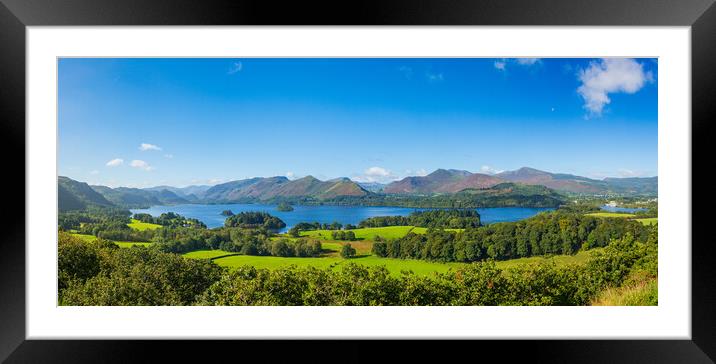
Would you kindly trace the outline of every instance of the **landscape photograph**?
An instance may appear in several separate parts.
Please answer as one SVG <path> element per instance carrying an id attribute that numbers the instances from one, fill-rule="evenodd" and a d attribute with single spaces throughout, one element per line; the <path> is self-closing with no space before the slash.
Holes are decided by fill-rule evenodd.
<path id="1" fill-rule="evenodd" d="M 57 304 L 63 306 L 658 306 L 658 59 L 652 58 L 496 58 L 58 58 L 57 263 Z"/>

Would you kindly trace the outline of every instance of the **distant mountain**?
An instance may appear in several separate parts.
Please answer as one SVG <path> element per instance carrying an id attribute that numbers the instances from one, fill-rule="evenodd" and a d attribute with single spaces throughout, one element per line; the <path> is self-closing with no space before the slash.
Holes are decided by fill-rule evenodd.
<path id="1" fill-rule="evenodd" d="M 609 187 L 606 182 L 568 174 L 551 173 L 527 167 L 524 167 L 517 170 L 503 172 L 496 175 L 498 177 L 511 182 L 517 182 L 530 185 L 542 185 L 560 191 L 575 193 L 582 193 L 593 194 L 609 192 Z"/>
<path id="2" fill-rule="evenodd" d="M 163 185 L 164 186 L 157 186 L 148 188 L 144 188 L 144 190 L 151 191 L 158 191 L 167 190 L 172 192 L 178 196 L 185 198 L 188 200 L 197 200 L 203 197 L 205 192 L 213 186 L 207 185 L 192 185 L 184 187 L 175 187 Z"/>
<path id="3" fill-rule="evenodd" d="M 504 182 L 487 188 L 471 188 L 465 189 L 453 195 L 461 199 L 482 199 L 489 202 L 488 206 L 520 206 L 547 207 L 558 206 L 564 202 L 564 196 L 554 190 L 544 186 L 538 185 L 529 185 L 518 183 L 508 182 Z"/>
<path id="4" fill-rule="evenodd" d="M 370 192 L 377 193 L 383 192 L 384 187 L 385 188 L 386 184 L 375 182 L 357 182 L 358 185 L 364 189 Z"/>
<path id="5" fill-rule="evenodd" d="M 58 207 L 59 211 L 83 210 L 90 206 L 101 207 L 113 207 L 112 203 L 85 183 L 76 181 L 64 176 L 58 176 Z"/>
<path id="6" fill-rule="evenodd" d="M 492 176 L 484 174 L 474 173 L 462 170 L 448 169 L 439 169 L 426 176 L 418 177 L 407 177 L 399 181 L 393 182 L 387 185 L 384 189 L 384 193 L 399 194 L 422 194 L 445 193 L 454 193 L 469 188 L 487 188 L 506 181 L 505 180 Z"/>
<path id="7" fill-rule="evenodd" d="M 285 177 L 278 176 L 276 177 L 260 178 L 260 177 L 243 180 L 233 181 L 211 187 L 204 195 L 204 200 L 215 202 L 223 202 L 238 201 L 249 199 L 267 200 L 285 197 L 308 197 L 321 200 L 342 196 L 363 196 L 371 193 L 346 177 L 327 181 L 322 181 L 310 176 L 295 180 L 290 180 Z"/>
<path id="8" fill-rule="evenodd" d="M 401 180 L 390 183 L 383 189 L 383 193 L 394 194 L 424 194 L 455 193 L 468 189 L 483 189 L 492 187 L 505 182 L 511 182 L 527 185 L 544 186 L 557 191 L 580 194 L 604 194 L 608 193 L 649 195 L 657 193 L 658 187 L 657 177 L 641 178 L 607 178 L 600 180 L 569 174 L 559 173 L 552 173 L 528 167 L 524 167 L 514 171 L 507 171 L 492 175 L 473 173 L 467 171 L 450 169 L 439 169 L 424 177 L 407 177 Z"/>
<path id="9" fill-rule="evenodd" d="M 599 180 L 569 174 L 551 173 L 534 169 L 532 168 L 524 167 L 514 171 L 504 172 L 496 175 L 496 176 L 512 182 L 517 182 L 532 185 L 542 185 L 559 191 L 583 194 L 605 194 L 610 193 L 636 195 L 653 195 L 658 193 L 658 177 L 632 178 L 614 178 L 610 177 Z"/>
<path id="10" fill-rule="evenodd" d="M 605 178 L 604 181 L 611 187 L 609 188 L 616 192 L 630 194 L 658 194 L 658 177 L 648 177 L 640 178 L 634 177 L 632 178 Z"/>
<path id="11" fill-rule="evenodd" d="M 105 186 L 91 186 L 95 191 L 99 193 L 114 204 L 126 208 L 145 208 L 154 205 L 169 205 L 189 203 L 188 200 L 166 189 L 156 191 L 134 188 L 123 187 L 113 188 Z"/>

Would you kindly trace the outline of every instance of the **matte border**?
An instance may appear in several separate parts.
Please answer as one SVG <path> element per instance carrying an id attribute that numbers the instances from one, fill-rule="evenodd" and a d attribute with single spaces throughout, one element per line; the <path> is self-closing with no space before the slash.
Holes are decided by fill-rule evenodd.
<path id="1" fill-rule="evenodd" d="M 272 363 L 283 357 L 293 360 L 310 355 L 315 360 L 364 361 L 374 359 L 424 360 L 432 356 L 448 359 L 489 360 L 485 353 L 501 354 L 507 359 L 526 359 L 532 362 L 619 362 L 632 363 L 681 362 L 712 362 L 716 355 L 716 268 L 713 264 L 716 248 L 706 229 L 711 218 L 707 210 L 714 197 L 710 174 L 713 163 L 709 150 L 716 114 L 716 9 L 713 0 L 526 0 L 439 1 L 375 0 L 360 2 L 291 2 L 282 6 L 271 1 L 177 0 L 0 0 L 0 115 L 3 137 L 0 148 L 15 174 L 5 178 L 6 188 L 22 207 L 5 216 L 4 238 L 0 245 L 0 357 L 10 362 L 132 362 L 149 360 L 148 353 L 153 352 L 168 358 L 173 352 L 182 359 L 202 362 L 227 355 L 264 354 Z M 25 199 L 20 200 L 20 190 L 25 196 L 25 160 L 18 158 L 18 150 L 25 150 L 25 27 L 45 25 L 473 25 L 674 26 L 692 26 L 692 193 L 698 193 L 699 198 L 692 203 L 692 340 L 618 340 L 464 341 L 420 348 L 407 349 L 403 341 L 350 341 L 319 343 L 300 341 L 286 342 L 254 341 L 115 341 L 25 340 Z M 327 354 L 334 349 L 340 356 Z"/>

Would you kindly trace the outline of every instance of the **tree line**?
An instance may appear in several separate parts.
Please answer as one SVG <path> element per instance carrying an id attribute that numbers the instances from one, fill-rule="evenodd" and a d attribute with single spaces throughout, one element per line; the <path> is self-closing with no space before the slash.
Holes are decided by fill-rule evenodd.
<path id="1" fill-rule="evenodd" d="M 357 226 L 361 228 L 395 226 L 415 226 L 429 228 L 448 228 L 457 229 L 472 228 L 480 226 L 480 215 L 475 209 L 439 209 L 437 210 L 415 211 L 407 216 L 386 216 L 372 217 L 361 221 Z"/>
<path id="2" fill-rule="evenodd" d="M 606 246 L 613 239 L 617 239 L 629 234 L 639 241 L 646 241 L 650 233 L 657 229 L 655 226 L 645 226 L 638 222 L 621 218 L 598 218 L 576 214 L 560 212 L 540 213 L 531 218 L 516 222 L 497 223 L 475 228 L 468 228 L 460 232 L 448 231 L 440 229 L 429 229 L 426 234 L 409 233 L 404 237 L 388 241 L 374 242 L 372 250 L 374 254 L 381 257 L 430 260 L 448 262 L 471 262 L 489 259 L 502 260 L 541 255 L 562 254 L 575 254 L 578 250 Z"/>
<path id="3" fill-rule="evenodd" d="M 228 217 L 225 221 L 225 226 L 228 227 L 253 228 L 260 228 L 276 230 L 284 228 L 287 225 L 282 220 L 265 212 L 242 212 Z"/>

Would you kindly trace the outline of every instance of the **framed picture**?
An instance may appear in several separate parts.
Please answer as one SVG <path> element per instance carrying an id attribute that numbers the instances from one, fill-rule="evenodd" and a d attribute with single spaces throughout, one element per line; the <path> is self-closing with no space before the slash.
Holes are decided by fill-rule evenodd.
<path id="1" fill-rule="evenodd" d="M 206 339 L 337 339 L 356 359 L 373 357 L 352 339 L 484 339 L 468 345 L 510 349 L 519 341 L 524 358 L 555 361 L 710 362 L 716 356 L 712 257 L 714 249 L 704 234 L 706 193 L 708 120 L 716 76 L 711 66 L 716 35 L 714 2 L 541 2 L 382 4 L 356 5 L 354 11 L 301 4 L 280 11 L 254 1 L 203 5 L 171 3 L 126 4 L 104 1 L 63 3 L 2 1 L 2 115 L 9 134 L 6 155 L 17 164 L 14 190 L 25 190 L 25 213 L 9 216 L 10 236 L 2 246 L 2 356 L 10 362 L 129 361 L 143 350 L 166 350 L 177 342 L 151 342 L 158 339 L 199 339 L 196 352 L 181 355 L 185 359 L 241 345 L 272 350 L 273 342 L 214 342 Z M 303 344 L 281 342 L 294 350 L 278 351 L 288 358 Z M 12 158 L 22 147 L 26 159 Z"/>

